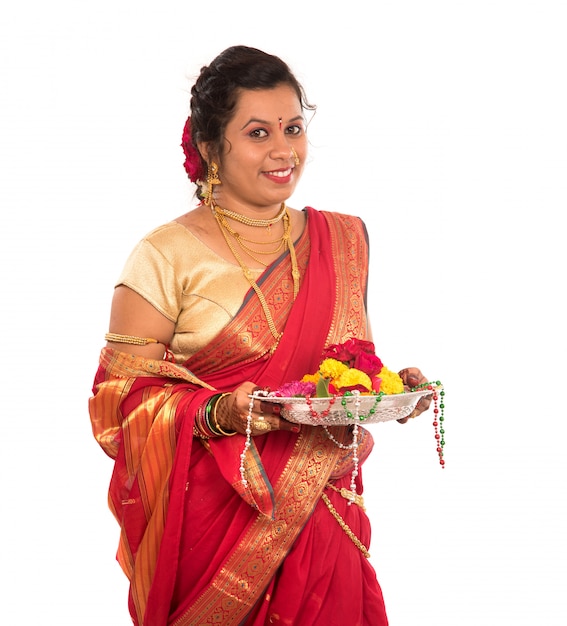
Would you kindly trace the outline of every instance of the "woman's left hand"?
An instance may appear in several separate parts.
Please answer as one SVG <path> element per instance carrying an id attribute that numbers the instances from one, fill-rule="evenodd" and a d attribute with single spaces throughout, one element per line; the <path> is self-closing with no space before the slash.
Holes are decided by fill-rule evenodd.
<path id="1" fill-rule="evenodd" d="M 421 384 L 428 382 L 428 378 L 424 376 L 418 368 L 414 367 L 410 367 L 404 369 L 399 372 L 399 376 L 401 377 L 404 384 L 405 391 L 407 392 Z M 429 408 L 433 394 L 423 397 L 419 400 L 413 412 L 408 416 L 397 421 L 402 424 L 406 423 L 408 419 L 416 417 Z"/>

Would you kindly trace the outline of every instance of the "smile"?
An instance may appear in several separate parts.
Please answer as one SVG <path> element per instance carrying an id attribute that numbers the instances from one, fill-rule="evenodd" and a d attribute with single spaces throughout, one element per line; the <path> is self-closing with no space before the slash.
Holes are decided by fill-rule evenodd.
<path id="1" fill-rule="evenodd" d="M 281 178 L 284 178 L 290 176 L 293 170 L 293 168 L 288 168 L 284 170 L 269 171 L 265 172 L 264 173 L 264 174 Z"/>

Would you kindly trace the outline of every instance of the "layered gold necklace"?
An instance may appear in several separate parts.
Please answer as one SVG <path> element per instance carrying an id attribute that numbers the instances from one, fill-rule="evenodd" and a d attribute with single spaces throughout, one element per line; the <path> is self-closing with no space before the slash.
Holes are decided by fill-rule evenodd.
<path id="1" fill-rule="evenodd" d="M 289 250 L 291 262 L 291 270 L 294 288 L 294 301 L 298 293 L 300 277 L 295 250 L 291 234 L 291 218 L 285 203 L 281 204 L 280 210 L 274 218 L 266 219 L 255 219 L 221 208 L 212 201 L 211 209 L 228 246 L 241 268 L 245 277 L 258 297 L 266 318 L 271 333 L 276 341 L 273 351 L 279 342 L 283 333 L 278 331 L 264 294 L 254 279 L 253 273 L 243 260 L 238 248 L 251 258 L 265 267 L 269 266 L 257 256 L 270 255 Z M 227 217 L 248 226 L 267 228 L 270 234 L 271 226 L 282 220 L 284 228 L 282 237 L 266 241 L 258 241 L 246 238 L 233 229 L 227 221 Z M 261 248 L 253 247 L 250 244 Z"/>

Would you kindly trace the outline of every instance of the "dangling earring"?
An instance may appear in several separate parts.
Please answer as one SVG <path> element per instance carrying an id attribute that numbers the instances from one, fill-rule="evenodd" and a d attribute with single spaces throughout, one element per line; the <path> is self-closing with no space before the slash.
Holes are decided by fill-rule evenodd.
<path id="1" fill-rule="evenodd" d="M 300 164 L 300 160 L 296 151 L 292 145 L 291 150 L 292 154 L 294 158 L 294 161 L 296 166 Z"/>
<path id="2" fill-rule="evenodd" d="M 208 165 L 207 180 L 207 188 L 204 195 L 204 201 L 205 205 L 209 206 L 213 200 L 213 185 L 221 184 L 221 181 L 218 177 L 218 165 L 213 161 Z"/>

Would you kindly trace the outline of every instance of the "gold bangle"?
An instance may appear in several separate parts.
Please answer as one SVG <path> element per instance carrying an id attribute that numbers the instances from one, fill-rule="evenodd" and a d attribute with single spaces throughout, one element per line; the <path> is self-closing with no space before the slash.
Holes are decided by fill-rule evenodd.
<path id="1" fill-rule="evenodd" d="M 107 333 L 105 336 L 105 340 L 109 342 L 122 343 L 134 345 L 144 346 L 151 343 L 160 343 L 159 341 L 153 338 L 146 338 L 120 334 L 114 333 Z"/>
<path id="2" fill-rule="evenodd" d="M 220 400 L 226 396 L 231 395 L 230 393 L 222 393 L 215 401 L 213 407 L 213 422 L 214 428 L 218 429 L 218 432 L 225 436 L 234 436 L 236 433 L 236 431 L 227 432 L 219 425 L 217 417 L 217 407 Z"/>

